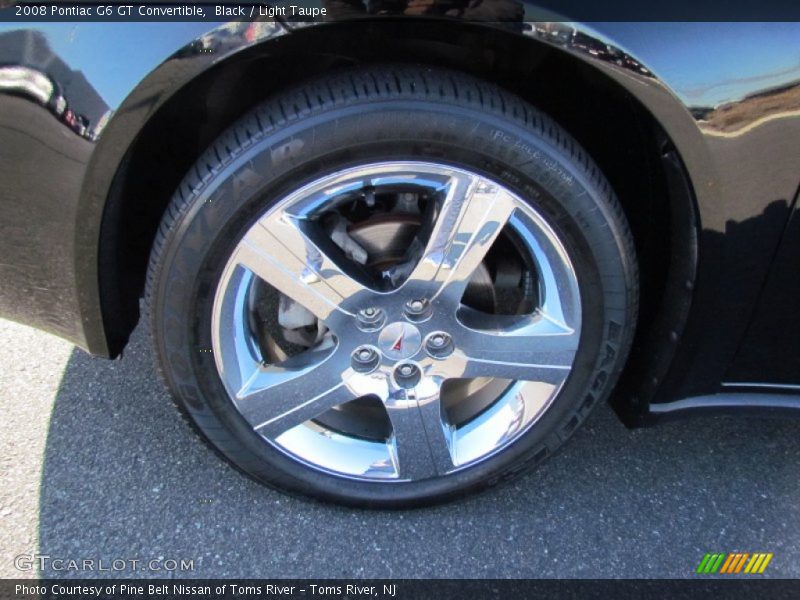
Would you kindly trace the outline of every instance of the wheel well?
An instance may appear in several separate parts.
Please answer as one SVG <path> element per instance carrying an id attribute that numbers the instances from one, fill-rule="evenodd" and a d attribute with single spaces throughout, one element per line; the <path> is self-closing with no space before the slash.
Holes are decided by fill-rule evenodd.
<path id="1" fill-rule="evenodd" d="M 139 299 L 142 294 L 150 249 L 157 229 L 172 194 L 195 160 L 228 126 L 255 104 L 291 85 L 337 68 L 361 64 L 410 62 L 455 69 L 495 83 L 515 93 L 550 115 L 574 136 L 599 165 L 619 197 L 634 234 L 641 273 L 641 309 L 633 356 L 653 335 L 654 323 L 663 317 L 664 298 L 671 280 L 663 275 L 684 249 L 673 247 L 678 238 L 670 233 L 670 222 L 674 228 L 676 211 L 693 213 L 691 195 L 672 193 L 665 156 L 676 153 L 656 121 L 624 88 L 579 59 L 542 43 L 495 28 L 444 22 L 341 23 L 302 29 L 241 53 L 207 71 L 178 92 L 150 120 L 130 148 L 114 180 L 103 218 L 100 245 L 100 287 L 102 308 L 111 354 L 118 355 L 139 318 Z M 622 377 L 627 396 L 636 397 L 645 379 L 653 383 L 652 367 L 635 358 Z"/>

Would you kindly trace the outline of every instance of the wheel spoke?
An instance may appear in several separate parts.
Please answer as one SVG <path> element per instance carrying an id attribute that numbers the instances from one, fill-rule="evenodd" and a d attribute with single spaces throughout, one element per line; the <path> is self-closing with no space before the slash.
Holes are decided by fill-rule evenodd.
<path id="1" fill-rule="evenodd" d="M 284 294 L 305 307 L 321 320 L 326 321 L 335 313 L 352 314 L 349 307 L 366 302 L 374 293 L 342 270 L 323 249 L 323 244 L 315 242 L 303 229 L 303 221 L 285 213 L 264 218 L 246 234 L 237 250 L 235 260 Z"/>
<path id="2" fill-rule="evenodd" d="M 236 405 L 247 421 L 252 424 L 255 430 L 269 438 L 274 438 L 286 431 L 336 406 L 354 399 L 353 395 L 344 382 L 348 362 L 340 358 L 342 353 L 335 351 L 325 359 L 309 361 L 307 355 L 300 355 L 308 365 L 292 358 L 277 365 L 260 368 L 237 395 Z"/>
<path id="3" fill-rule="evenodd" d="M 569 373 L 579 344 L 579 334 L 564 325 L 548 319 L 540 313 L 532 316 L 486 315 L 482 317 L 484 327 L 479 330 L 462 325 L 458 331 L 458 346 L 463 368 L 462 377 L 488 376 L 519 380 L 540 381 L 556 384 L 561 383 Z"/>
<path id="4" fill-rule="evenodd" d="M 428 378 L 415 388 L 410 390 L 397 389 L 385 403 L 393 429 L 392 445 L 393 457 L 401 479 L 418 480 L 443 475 L 454 468 L 450 447 L 452 442 L 451 432 L 448 425 L 443 422 L 440 401 L 440 381 Z"/>
<path id="5" fill-rule="evenodd" d="M 433 282 L 432 296 L 444 292 L 459 300 L 472 274 L 479 265 L 514 211 L 517 202 L 508 192 L 498 186 L 479 177 L 460 174 L 452 177 L 442 208 L 420 261 L 409 277 L 414 283 Z"/>

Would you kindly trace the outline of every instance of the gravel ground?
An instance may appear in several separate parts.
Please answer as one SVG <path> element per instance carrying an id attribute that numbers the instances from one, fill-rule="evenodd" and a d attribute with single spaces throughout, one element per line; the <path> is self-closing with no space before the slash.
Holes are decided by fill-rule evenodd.
<path id="1" fill-rule="evenodd" d="M 154 370 L 144 324 L 139 326 L 122 361 L 95 359 L 46 334 L 0 320 L 0 551 L 0 577 L 34 576 L 14 569 L 14 555 L 37 552 L 59 558 L 114 560 L 193 559 L 194 571 L 137 573 L 150 576 L 213 577 L 690 577 L 705 552 L 766 551 L 775 553 L 766 575 L 774 577 L 800 577 L 800 421 L 749 417 L 705 417 L 668 423 L 650 430 L 626 431 L 607 407 L 600 407 L 560 454 L 516 483 L 443 507 L 403 512 L 353 510 L 293 499 L 258 485 L 228 466 L 194 436 L 175 411 Z M 44 576 L 76 576 L 48 566 Z"/>

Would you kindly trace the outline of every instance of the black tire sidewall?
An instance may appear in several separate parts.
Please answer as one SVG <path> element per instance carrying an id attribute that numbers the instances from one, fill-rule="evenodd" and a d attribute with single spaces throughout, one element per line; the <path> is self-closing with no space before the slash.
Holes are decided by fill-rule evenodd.
<path id="1" fill-rule="evenodd" d="M 510 477 L 554 452 L 584 418 L 589 409 L 607 394 L 618 373 L 631 336 L 633 313 L 630 289 L 636 263 L 623 242 L 626 230 L 589 165 L 577 161 L 561 144 L 513 120 L 471 108 L 420 100 L 392 100 L 330 109 L 280 124 L 272 132 L 249 139 L 228 164 L 204 177 L 173 222 L 158 260 L 153 298 L 153 329 L 164 376 L 186 412 L 217 449 L 249 474 L 269 484 L 303 494 L 357 505 L 408 506 L 448 499 Z M 436 162 L 464 168 L 498 181 L 530 202 L 553 228 L 568 251 L 578 276 L 582 302 L 581 344 L 570 376 L 553 404 L 528 432 L 501 452 L 473 466 L 441 478 L 417 482 L 372 483 L 343 478 L 306 467 L 264 441 L 234 408 L 217 373 L 211 348 L 211 314 L 216 285 L 233 248 L 247 229 L 276 201 L 308 182 L 341 169 L 373 162 L 406 160 Z"/>

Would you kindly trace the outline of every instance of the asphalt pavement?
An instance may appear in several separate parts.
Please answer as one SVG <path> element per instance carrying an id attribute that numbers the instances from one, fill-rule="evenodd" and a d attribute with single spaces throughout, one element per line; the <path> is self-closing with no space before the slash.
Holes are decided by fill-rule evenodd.
<path id="1" fill-rule="evenodd" d="M 145 324 L 140 324 L 121 361 L 95 359 L 46 334 L 0 320 L 0 577 L 36 576 L 37 571 L 18 571 L 13 557 L 36 554 L 48 556 L 43 575 L 53 576 L 290 577 L 316 578 L 333 577 L 690 577 L 706 552 L 774 552 L 765 576 L 800 578 L 800 420 L 746 417 L 704 417 L 667 423 L 653 429 L 628 431 L 607 407 L 600 406 L 564 450 L 522 480 L 449 505 L 403 512 L 355 510 L 291 498 L 259 485 L 227 465 L 199 440 L 177 413 L 155 372 Z M 106 569 L 125 560 L 128 566 L 116 572 L 75 572 L 53 559 L 104 561 Z M 191 561 L 192 570 L 175 570 L 172 561 Z M 160 571 L 139 571 L 152 559 Z"/>

